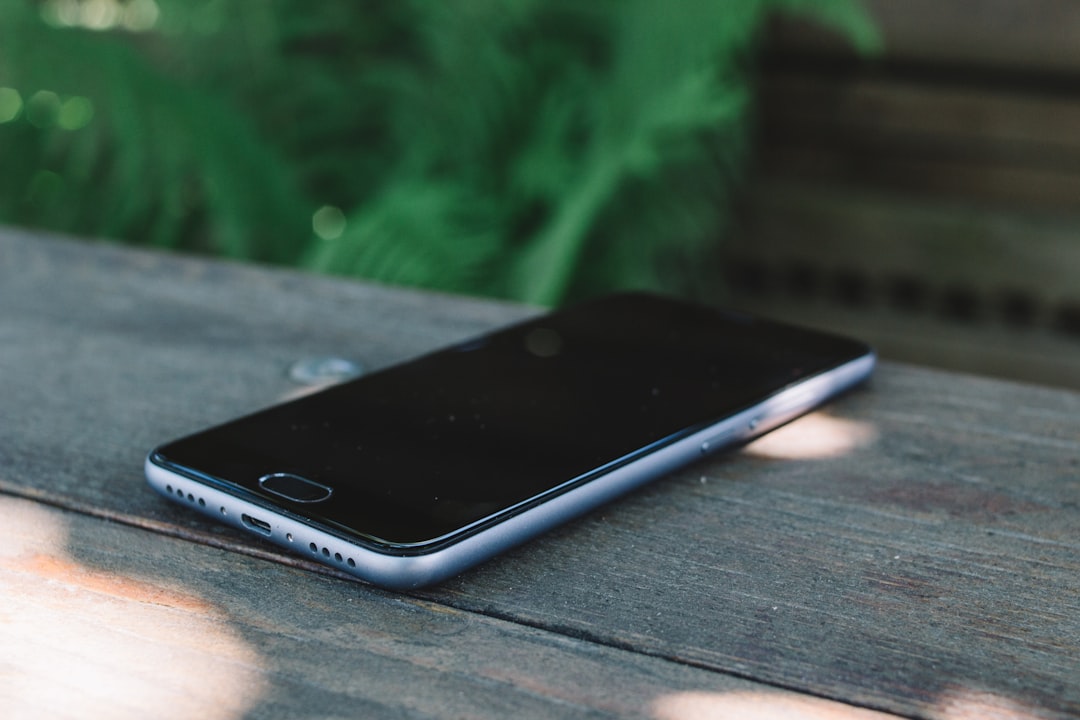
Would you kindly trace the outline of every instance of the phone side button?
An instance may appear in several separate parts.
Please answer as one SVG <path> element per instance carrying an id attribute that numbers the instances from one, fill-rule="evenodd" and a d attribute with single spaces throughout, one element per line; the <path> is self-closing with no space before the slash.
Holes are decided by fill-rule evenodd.
<path id="1" fill-rule="evenodd" d="M 723 447 L 730 442 L 735 434 L 734 430 L 728 430 L 720 434 L 702 442 L 700 449 L 703 455 Z"/>
<path id="2" fill-rule="evenodd" d="M 333 490 L 329 487 L 303 477 L 289 473 L 272 473 L 259 478 L 259 485 L 266 491 L 296 502 L 307 503 L 321 502 L 329 498 Z"/>

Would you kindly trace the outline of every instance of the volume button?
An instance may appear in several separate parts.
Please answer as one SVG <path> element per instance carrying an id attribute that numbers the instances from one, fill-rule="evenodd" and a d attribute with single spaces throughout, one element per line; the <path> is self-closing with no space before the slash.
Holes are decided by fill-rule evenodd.
<path id="1" fill-rule="evenodd" d="M 703 454 L 714 451 L 724 446 L 734 435 L 734 430 L 728 430 L 702 442 L 700 449 Z"/>

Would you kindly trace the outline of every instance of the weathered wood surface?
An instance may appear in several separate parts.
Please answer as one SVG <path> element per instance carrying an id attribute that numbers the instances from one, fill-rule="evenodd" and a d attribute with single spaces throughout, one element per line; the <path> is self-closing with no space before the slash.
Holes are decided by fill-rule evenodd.
<path id="1" fill-rule="evenodd" d="M 766 686 L 628 650 L 617 649 L 420 599 L 376 591 L 359 585 L 0 495 L 0 519 L 9 541 L 0 549 L 0 710 L 6 720 L 48 717 L 223 720 L 227 718 L 526 717 L 679 717 L 680 708 L 793 709 L 859 720 L 893 717 Z"/>
<path id="2" fill-rule="evenodd" d="M 196 517 L 155 497 L 142 483 L 143 453 L 163 440 L 297 392 L 285 371 L 301 356 L 332 354 L 381 366 L 533 312 L 528 308 L 44 238 L 5 229 L 0 243 L 0 491 L 34 501 L 5 500 L 5 527 L 18 529 L 2 554 L 0 632 L 40 654 L 30 670 L 0 642 L 0 696 L 33 711 L 36 700 L 18 689 L 44 683 L 52 663 L 87 657 L 105 673 L 113 643 L 94 618 L 131 618 L 120 633 L 164 654 L 133 673 L 142 689 L 169 672 L 169 659 L 235 672 L 239 708 L 343 716 L 354 701 L 378 714 L 579 714 L 640 712 L 662 718 L 658 697 L 724 713 L 762 688 L 735 684 L 734 677 L 797 693 L 765 698 L 781 704 L 815 696 L 835 700 L 838 714 L 868 708 L 915 717 L 1065 718 L 1080 713 L 1080 395 L 884 363 L 871 385 L 737 453 L 700 464 L 432 590 L 409 597 L 373 590 Z M 71 648 L 25 629 L 30 607 L 45 627 L 70 621 Z M 220 634 L 198 646 L 182 644 L 185 620 Z M 165 680 L 171 698 L 184 695 L 187 679 Z M 138 695 L 120 709 L 137 715 L 150 695 Z M 68 539 L 52 541 L 40 534 L 60 526 Z M 148 629 L 168 620 L 171 630 L 158 635 Z M 357 667 L 351 681 L 334 666 Z M 211 694 L 235 681 L 220 679 Z"/>

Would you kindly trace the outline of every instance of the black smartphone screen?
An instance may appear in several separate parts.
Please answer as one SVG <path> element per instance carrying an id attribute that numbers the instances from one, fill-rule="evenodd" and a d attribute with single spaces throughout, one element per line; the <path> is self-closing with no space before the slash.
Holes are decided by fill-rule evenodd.
<path id="1" fill-rule="evenodd" d="M 156 450 L 155 461 L 225 488 L 230 488 L 386 550 L 387 546 L 406 551 L 483 527 L 486 521 L 528 507 L 546 493 L 562 491 L 765 399 L 792 384 L 865 355 L 870 350 L 860 342 L 644 294 L 622 294 L 547 315 L 173 442 Z M 272 473 L 294 473 L 333 489 L 330 498 L 315 504 L 293 503 L 263 491 L 258 479 Z"/>

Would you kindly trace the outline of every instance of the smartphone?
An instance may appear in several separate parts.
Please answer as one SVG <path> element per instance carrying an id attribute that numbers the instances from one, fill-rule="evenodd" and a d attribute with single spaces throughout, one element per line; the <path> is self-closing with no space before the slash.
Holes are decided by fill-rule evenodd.
<path id="1" fill-rule="evenodd" d="M 875 353 L 863 342 L 650 294 L 624 293 L 605 297 L 505 328 L 302 398 L 261 411 L 158 447 L 149 454 L 144 468 L 150 485 L 169 499 L 377 585 L 393 589 L 415 588 L 447 579 L 511 547 L 694 460 L 754 438 L 794 418 L 867 377 L 875 364 Z"/>

